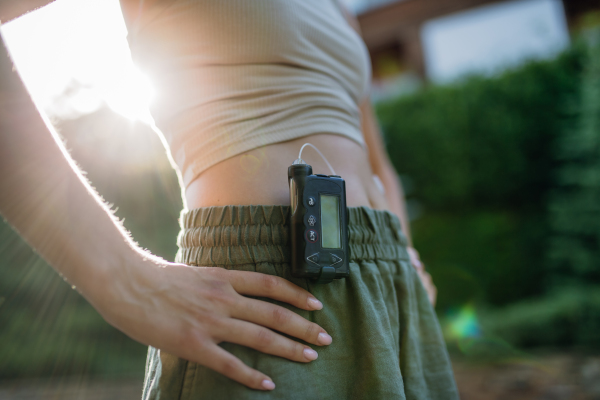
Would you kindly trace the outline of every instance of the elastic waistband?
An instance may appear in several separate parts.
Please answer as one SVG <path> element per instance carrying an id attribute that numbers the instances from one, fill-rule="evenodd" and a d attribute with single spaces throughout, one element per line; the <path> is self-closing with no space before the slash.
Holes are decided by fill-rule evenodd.
<path id="1" fill-rule="evenodd" d="M 289 226 L 290 206 L 246 205 L 244 206 L 217 206 L 201 208 L 181 212 L 180 222 L 182 229 L 178 237 L 179 252 L 178 261 L 191 265 L 214 266 L 268 262 L 269 263 L 286 263 L 290 261 L 290 237 Z M 351 261 L 368 260 L 409 260 L 406 250 L 407 240 L 401 229 L 398 217 L 388 211 L 374 210 L 367 207 L 349 207 L 349 244 Z"/>

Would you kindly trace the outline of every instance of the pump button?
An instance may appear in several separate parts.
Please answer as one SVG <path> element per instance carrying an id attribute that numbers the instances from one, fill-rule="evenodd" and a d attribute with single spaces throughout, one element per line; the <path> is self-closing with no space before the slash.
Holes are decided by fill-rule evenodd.
<path id="1" fill-rule="evenodd" d="M 319 261 L 319 255 L 320 254 L 316 253 L 312 255 L 306 258 L 310 262 L 318 265 Z"/>
<path id="2" fill-rule="evenodd" d="M 342 262 L 342 258 L 341 258 L 334 254 L 331 254 L 331 265 L 334 265 L 339 263 Z"/>
<path id="3" fill-rule="evenodd" d="M 306 239 L 311 243 L 316 243 L 318 239 L 318 234 L 316 230 L 312 229 L 311 229 L 307 231 L 306 232 Z"/>

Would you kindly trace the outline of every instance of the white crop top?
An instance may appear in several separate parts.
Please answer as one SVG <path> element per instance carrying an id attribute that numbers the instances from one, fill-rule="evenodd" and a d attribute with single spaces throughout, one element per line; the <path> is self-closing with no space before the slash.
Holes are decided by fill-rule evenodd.
<path id="1" fill-rule="evenodd" d="M 173 0 L 169 5 L 129 37 L 134 60 L 151 78 L 157 90 L 157 99 L 150 109 L 157 125 L 165 136 L 173 158 L 179 168 L 186 187 L 206 169 L 228 158 L 258 147 L 318 133 L 331 133 L 346 136 L 365 146 L 361 130 L 359 104 L 366 95 L 370 81 L 370 59 L 363 41 L 347 22 L 336 0 Z"/>

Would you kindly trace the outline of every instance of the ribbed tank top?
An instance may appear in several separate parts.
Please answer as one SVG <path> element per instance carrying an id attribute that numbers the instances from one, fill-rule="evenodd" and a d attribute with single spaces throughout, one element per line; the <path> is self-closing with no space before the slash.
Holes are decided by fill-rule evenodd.
<path id="1" fill-rule="evenodd" d="M 262 146 L 318 133 L 330 133 L 346 136 L 365 146 L 361 131 L 359 104 L 366 95 L 370 79 L 370 61 L 363 41 L 347 22 L 336 0 L 172 0 L 169 5 L 129 37 L 134 62 L 150 76 L 156 88 L 157 99 L 150 108 L 157 126 L 163 133 L 186 187 L 206 169 L 228 158 Z"/>

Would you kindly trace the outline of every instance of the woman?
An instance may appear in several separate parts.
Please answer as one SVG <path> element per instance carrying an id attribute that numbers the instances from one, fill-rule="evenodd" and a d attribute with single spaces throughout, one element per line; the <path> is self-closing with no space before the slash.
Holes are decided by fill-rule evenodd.
<path id="1" fill-rule="evenodd" d="M 151 110 L 166 138 L 184 190 L 184 206 L 177 264 L 166 262 L 138 249 L 84 179 L 36 111 L 4 52 L 0 61 L 3 77 L 0 116 L 0 212 L 31 245 L 93 304 L 109 323 L 149 347 L 143 398 L 262 398 L 278 385 L 268 398 L 368 398 L 449 399 L 457 397 L 452 373 L 435 315 L 419 276 L 434 302 L 435 289 L 411 247 L 402 195 L 366 97 L 369 75 L 368 53 L 335 0 L 204 0 L 121 0 L 129 30 L 132 52 L 137 63 L 152 76 L 160 98 Z M 307 140 L 319 148 L 345 180 L 350 217 L 351 277 L 325 285 L 292 277 L 289 268 L 287 169 Z M 0 17 L 4 22 L 48 1 L 26 2 L 16 0 L 2 2 Z M 316 173 L 327 171 L 323 160 L 304 154 Z M 380 176 L 384 190 L 378 188 L 372 175 Z"/>

